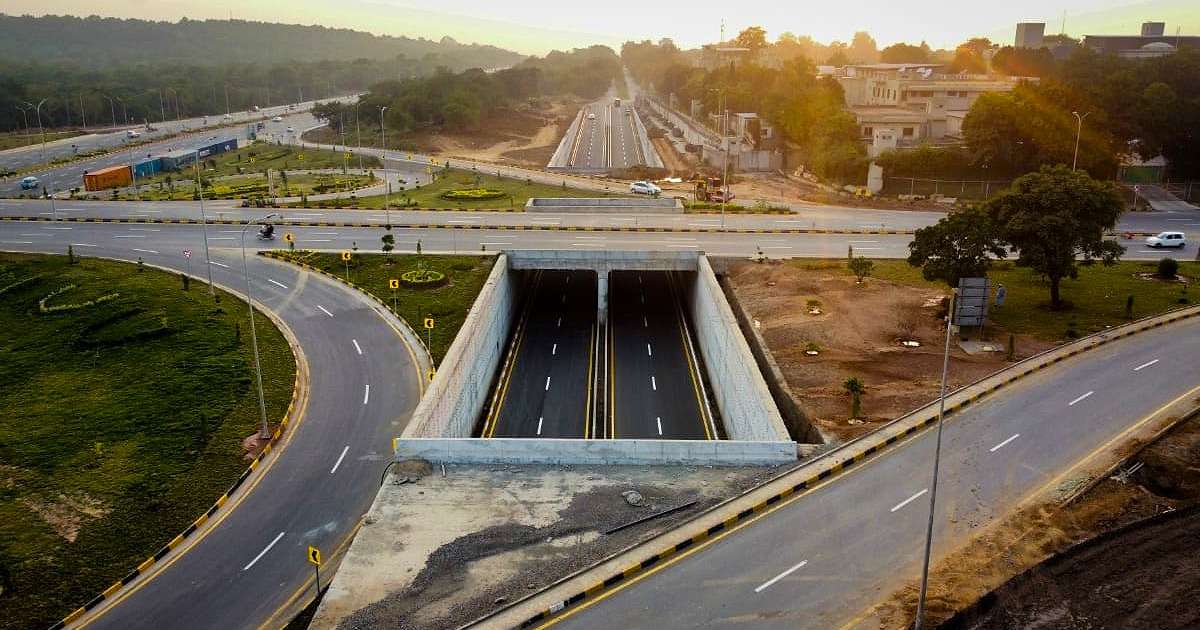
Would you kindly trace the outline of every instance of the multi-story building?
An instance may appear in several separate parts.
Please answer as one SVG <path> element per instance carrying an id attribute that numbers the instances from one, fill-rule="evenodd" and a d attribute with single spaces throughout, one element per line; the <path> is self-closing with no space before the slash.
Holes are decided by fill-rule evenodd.
<path id="1" fill-rule="evenodd" d="M 941 64 L 862 64 L 844 67 L 837 77 L 844 90 L 847 109 L 856 117 L 864 142 L 873 143 L 879 129 L 892 129 L 898 147 L 914 146 L 923 143 L 951 143 L 959 140 L 962 116 L 982 93 L 1011 90 L 1022 79 L 1016 78 L 961 74 L 955 75 L 940 73 Z"/>
<path id="2" fill-rule="evenodd" d="M 1014 44 L 1016 48 L 1040 48 L 1044 46 L 1044 41 L 1045 23 L 1031 23 L 1018 23 L 1016 26 L 1016 34 Z"/>
<path id="3" fill-rule="evenodd" d="M 1164 22 L 1143 22 L 1140 35 L 1084 35 L 1083 45 L 1099 52 L 1110 53 L 1129 58 L 1141 58 L 1165 56 L 1173 53 L 1181 47 L 1200 47 L 1200 36 L 1188 35 L 1166 35 Z"/>

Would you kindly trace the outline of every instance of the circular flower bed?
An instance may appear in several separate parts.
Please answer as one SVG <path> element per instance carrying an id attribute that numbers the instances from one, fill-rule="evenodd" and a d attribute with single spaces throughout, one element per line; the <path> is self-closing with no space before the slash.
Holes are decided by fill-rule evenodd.
<path id="1" fill-rule="evenodd" d="M 428 270 L 413 270 L 402 273 L 400 278 L 401 284 L 407 287 L 414 288 L 430 288 L 439 287 L 445 285 L 447 281 L 446 275 L 438 271 Z"/>
<path id="2" fill-rule="evenodd" d="M 440 197 L 449 200 L 472 201 L 498 199 L 508 195 L 501 190 L 485 188 L 472 188 L 470 189 L 454 189 L 441 193 Z"/>

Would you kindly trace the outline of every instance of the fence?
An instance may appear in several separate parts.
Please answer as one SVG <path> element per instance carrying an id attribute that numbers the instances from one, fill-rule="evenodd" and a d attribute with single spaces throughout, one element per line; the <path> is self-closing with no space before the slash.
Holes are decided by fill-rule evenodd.
<path id="1" fill-rule="evenodd" d="M 937 195 L 967 199 L 985 199 L 1008 187 L 1013 180 L 951 180 L 929 179 L 910 177 L 885 177 L 882 193 L 888 195 L 921 195 L 928 196 Z"/>

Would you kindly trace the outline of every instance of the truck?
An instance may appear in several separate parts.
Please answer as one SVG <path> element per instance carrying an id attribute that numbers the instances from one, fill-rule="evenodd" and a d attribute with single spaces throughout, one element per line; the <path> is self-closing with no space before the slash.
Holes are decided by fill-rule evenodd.
<path id="1" fill-rule="evenodd" d="M 132 183 L 132 172 L 129 165 L 120 165 L 106 168 L 91 172 L 85 172 L 83 177 L 85 190 L 94 191 L 127 186 Z"/>
<path id="2" fill-rule="evenodd" d="M 614 106 L 618 108 L 621 106 L 621 99 L 618 97 L 614 99 Z"/>

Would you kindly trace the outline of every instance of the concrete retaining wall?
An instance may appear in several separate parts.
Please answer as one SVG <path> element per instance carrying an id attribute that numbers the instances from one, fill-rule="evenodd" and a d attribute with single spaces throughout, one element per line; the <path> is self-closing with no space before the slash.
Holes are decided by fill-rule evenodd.
<path id="1" fill-rule="evenodd" d="M 489 390 L 502 358 L 518 300 L 516 276 L 509 268 L 507 255 L 500 255 L 461 328 L 438 369 L 437 374 L 424 394 L 403 434 L 403 438 L 437 437 L 469 438 L 488 398 Z"/>
<path id="2" fill-rule="evenodd" d="M 647 166 L 654 168 L 665 168 L 661 158 L 658 154 L 657 150 L 653 147 L 646 128 L 638 113 L 635 108 L 632 116 L 638 141 Z"/>
<path id="3" fill-rule="evenodd" d="M 760 372 L 750 348 L 739 330 L 736 319 L 721 289 L 707 257 L 699 256 L 695 284 L 685 299 L 699 348 L 706 363 L 713 396 L 717 404 L 729 439 L 748 442 L 763 441 L 772 442 L 789 440 L 789 434 L 769 389 Z"/>
<path id="4" fill-rule="evenodd" d="M 785 441 L 768 441 L 746 442 L 687 440 L 596 440 L 561 439 L 492 438 L 488 439 L 402 439 L 397 442 L 396 459 L 419 458 L 437 463 L 478 464 L 568 464 L 591 465 L 642 465 L 665 464 L 688 465 L 775 465 L 795 462 L 797 458 L 796 444 Z"/>
<path id="5" fill-rule="evenodd" d="M 547 166 L 548 169 L 562 169 L 570 167 L 570 154 L 574 145 L 574 141 L 579 132 L 579 128 L 582 123 L 584 114 L 582 108 L 577 114 L 572 123 L 568 127 L 556 150 Z"/>
<path id="6" fill-rule="evenodd" d="M 684 206 L 680 199 L 659 197 L 607 198 L 598 197 L 596 198 L 530 198 L 525 205 L 526 212 L 581 213 L 587 214 L 604 213 L 636 213 L 679 214 L 684 212 Z"/>

